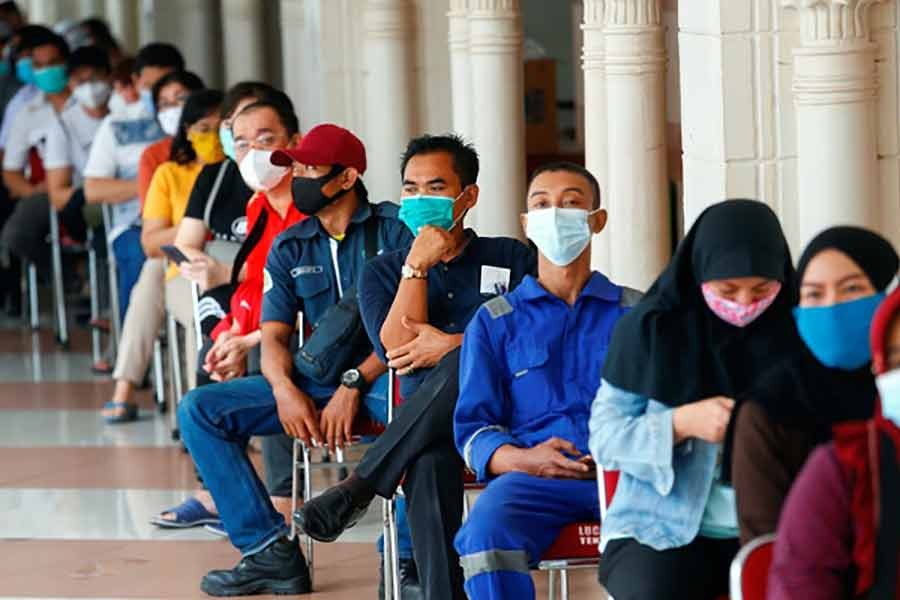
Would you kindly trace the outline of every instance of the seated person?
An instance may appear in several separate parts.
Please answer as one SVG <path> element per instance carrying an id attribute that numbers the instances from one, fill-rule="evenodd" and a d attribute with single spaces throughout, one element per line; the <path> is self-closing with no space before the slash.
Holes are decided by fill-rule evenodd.
<path id="1" fill-rule="evenodd" d="M 836 425 L 833 442 L 815 449 L 789 493 L 778 527 L 767 595 L 770 600 L 848 600 L 863 598 L 888 600 L 900 597 L 898 566 L 900 562 L 900 403 L 900 291 L 895 290 L 881 305 L 874 317 L 871 330 L 871 358 L 880 400 L 878 413 L 872 420 Z M 844 401 L 851 403 L 855 398 L 849 395 Z"/>
<path id="2" fill-rule="evenodd" d="M 898 272 L 898 256 L 889 242 L 874 232 L 855 227 L 843 226 L 826 230 L 812 240 L 799 261 L 800 297 L 795 316 L 804 345 L 797 353 L 760 376 L 736 416 L 732 479 L 736 494 L 742 543 L 775 531 L 784 501 L 797 475 L 815 446 L 831 439 L 833 426 L 844 421 L 872 418 L 877 394 L 869 358 L 868 326 L 883 293 Z"/>
<path id="3" fill-rule="evenodd" d="M 734 495 L 725 465 L 730 465 L 731 448 L 725 439 L 735 399 L 766 367 L 789 356 L 796 346 L 791 314 L 796 288 L 789 249 L 777 217 L 768 206 L 754 200 L 730 200 L 712 206 L 702 213 L 678 247 L 673 258 L 641 302 L 623 317 L 615 329 L 603 369 L 603 379 L 592 407 L 589 448 L 595 461 L 607 469 L 621 471 L 617 489 L 601 526 L 600 581 L 615 600 L 710 600 L 728 592 L 728 568 L 738 549 L 738 530 Z"/>
<path id="4" fill-rule="evenodd" d="M 179 223 L 185 211 L 190 191 L 203 165 L 221 160 L 222 151 L 218 141 L 219 111 L 223 96 L 222 92 L 215 90 L 202 90 L 192 94 L 188 100 L 172 145 L 170 160 L 159 167 L 154 175 L 143 212 L 141 239 L 143 251 L 148 257 L 142 268 L 138 281 L 134 288 L 122 331 L 113 378 L 115 382 L 112 400 L 105 405 L 102 414 L 108 423 L 130 422 L 137 418 L 138 408 L 133 399 L 134 388 L 142 381 L 152 359 L 153 347 L 165 318 L 164 285 L 166 281 L 171 283 L 179 274 L 174 264 L 165 274 L 162 246 L 172 244 Z M 187 336 L 189 360 L 196 361 L 195 337 Z"/>
<path id="5" fill-rule="evenodd" d="M 397 208 L 391 203 L 371 205 L 360 177 L 366 168 L 365 150 L 359 139 L 347 130 L 333 125 L 319 125 L 308 132 L 297 147 L 269 155 L 270 163 L 293 168 L 292 195 L 297 209 L 310 217 L 286 230 L 273 243 L 265 268 L 262 316 L 262 376 L 251 376 L 200 387 L 186 395 L 178 409 L 182 438 L 213 498 L 231 541 L 243 554 L 235 569 L 210 571 L 203 579 L 200 587 L 211 596 L 227 596 L 266 593 L 295 594 L 310 592 L 309 570 L 296 540 L 288 540 L 285 520 L 274 508 L 243 448 L 250 436 L 286 433 L 307 443 L 327 444 L 331 449 L 348 443 L 353 422 L 363 405 L 373 418 L 386 412 L 387 386 L 386 368 L 370 348 L 362 348 L 338 382 L 325 385 L 295 376 L 289 342 L 296 329 L 297 313 L 302 310 L 304 323 L 315 323 L 354 285 L 366 261 L 367 236 L 374 232 L 377 248 L 389 252 L 408 244 L 411 238 L 396 217 Z"/>
<path id="6" fill-rule="evenodd" d="M 377 353 L 399 374 L 403 403 L 388 428 L 368 450 L 351 477 L 304 505 L 295 518 L 300 528 L 316 540 L 331 542 L 363 515 L 376 494 L 384 498 L 392 497 L 403 480 L 416 565 L 425 598 L 464 598 L 462 570 L 453 543 L 462 515 L 463 465 L 453 443 L 452 423 L 458 392 L 459 352 L 464 329 L 484 302 L 517 286 L 522 279 L 535 271 L 535 256 L 522 242 L 508 238 L 481 238 L 462 225 L 463 217 L 478 201 L 478 157 L 474 149 L 454 136 L 425 136 L 410 141 L 403 158 L 400 218 L 416 237 L 411 247 L 378 256 L 367 265 L 360 282 L 360 307 L 365 327 Z"/>
<path id="7" fill-rule="evenodd" d="M 528 213 L 522 217 L 525 232 L 538 248 L 538 278 L 527 276 L 515 291 L 485 303 L 466 329 L 460 357 L 460 392 L 453 423 L 457 449 L 480 480 L 489 482 L 457 535 L 456 546 L 466 578 L 466 592 L 469 598 L 535 598 L 535 590 L 529 571 L 567 523 L 582 520 L 600 520 L 596 468 L 587 450 L 589 409 L 598 387 L 606 348 L 617 319 L 640 298 L 640 293 L 617 286 L 600 273 L 591 271 L 591 235 L 602 231 L 608 214 L 600 206 L 599 183 L 585 168 L 569 163 L 555 163 L 537 169 L 530 182 L 527 199 Z"/>

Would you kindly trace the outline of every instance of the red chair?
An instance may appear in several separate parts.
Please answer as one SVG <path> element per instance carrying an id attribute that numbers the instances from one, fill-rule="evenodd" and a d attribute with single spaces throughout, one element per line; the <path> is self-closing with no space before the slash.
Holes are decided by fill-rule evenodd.
<path id="1" fill-rule="evenodd" d="M 773 559 L 775 534 L 768 534 L 754 539 L 742 547 L 732 562 L 730 570 L 730 600 L 764 600 L 766 596 L 768 575 Z"/>

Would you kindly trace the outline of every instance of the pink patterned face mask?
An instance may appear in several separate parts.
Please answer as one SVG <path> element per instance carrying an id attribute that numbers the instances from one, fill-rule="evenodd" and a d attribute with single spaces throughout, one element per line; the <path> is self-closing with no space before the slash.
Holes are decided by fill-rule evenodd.
<path id="1" fill-rule="evenodd" d="M 745 327 L 754 321 L 770 307 L 778 295 L 781 289 L 781 284 L 777 283 L 769 295 L 751 304 L 746 305 L 722 298 L 716 294 L 708 283 L 704 283 L 701 287 L 703 295 L 707 305 L 714 314 L 724 321 L 736 327 Z"/>

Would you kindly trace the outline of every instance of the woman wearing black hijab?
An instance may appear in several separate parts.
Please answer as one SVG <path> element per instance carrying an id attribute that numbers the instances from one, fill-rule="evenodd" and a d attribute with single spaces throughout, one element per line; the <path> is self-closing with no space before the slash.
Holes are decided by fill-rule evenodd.
<path id="1" fill-rule="evenodd" d="M 796 318 L 804 344 L 796 354 L 772 366 L 742 398 L 742 407 L 735 417 L 735 444 L 732 479 L 736 494 L 742 542 L 775 531 L 782 507 L 792 484 L 815 446 L 832 439 L 832 426 L 842 422 L 872 418 L 877 394 L 870 362 L 868 331 L 872 316 L 898 271 L 898 256 L 889 242 L 877 234 L 863 228 L 843 226 L 826 230 L 812 240 L 799 260 L 800 295 Z"/>
<path id="2" fill-rule="evenodd" d="M 621 472 L 619 483 L 602 525 L 600 580 L 616 600 L 712 599 L 727 592 L 728 566 L 738 548 L 734 495 L 718 465 L 729 464 L 729 446 L 725 441 L 734 401 L 772 362 L 783 359 L 799 346 L 790 311 L 795 302 L 796 286 L 788 247 L 776 216 L 765 204 L 748 200 L 730 200 L 710 207 L 699 218 L 679 246 L 671 262 L 639 304 L 619 322 L 609 348 L 600 389 L 592 407 L 590 448 L 597 465 Z"/>

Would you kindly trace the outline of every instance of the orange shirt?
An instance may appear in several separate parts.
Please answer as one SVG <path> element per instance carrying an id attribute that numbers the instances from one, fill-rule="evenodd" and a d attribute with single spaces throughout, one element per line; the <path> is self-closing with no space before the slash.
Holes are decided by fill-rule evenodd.
<path id="1" fill-rule="evenodd" d="M 143 210 L 144 202 L 154 174 L 157 168 L 163 163 L 169 160 L 171 151 L 172 137 L 166 137 L 146 147 L 139 160 L 137 181 L 141 210 Z"/>

